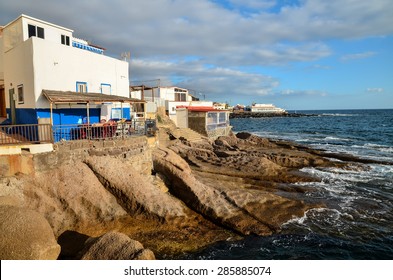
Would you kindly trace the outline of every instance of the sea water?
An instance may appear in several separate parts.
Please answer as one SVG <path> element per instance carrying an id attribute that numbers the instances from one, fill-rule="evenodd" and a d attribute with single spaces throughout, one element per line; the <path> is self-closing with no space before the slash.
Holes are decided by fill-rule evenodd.
<path id="1" fill-rule="evenodd" d="M 186 259 L 348 259 L 393 259 L 393 114 L 393 110 L 338 110 L 333 111 L 307 111 L 299 112 L 307 115 L 300 117 L 282 117 L 239 119 L 231 119 L 234 132 L 247 131 L 263 137 L 290 140 L 318 149 L 322 149 L 329 152 L 350 154 L 363 158 L 381 160 L 392 164 L 369 164 L 360 170 L 344 170 L 336 168 L 305 168 L 301 171 L 315 175 L 322 179 L 321 182 L 303 183 L 297 184 L 310 190 L 298 195 L 305 201 L 324 204 L 323 208 L 310 209 L 301 217 L 294 218 L 282 225 L 280 233 L 267 237 L 250 236 L 240 241 L 228 241 L 220 242 L 193 254 L 185 256 Z"/>

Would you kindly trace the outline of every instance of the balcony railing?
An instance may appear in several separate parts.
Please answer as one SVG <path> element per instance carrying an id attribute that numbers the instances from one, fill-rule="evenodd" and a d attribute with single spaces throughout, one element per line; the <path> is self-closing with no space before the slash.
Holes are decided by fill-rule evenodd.
<path id="1" fill-rule="evenodd" d="M 17 145 L 26 144 L 49 143 L 53 143 L 52 126 L 49 124 L 30 124 L 26 125 L 0 125 L 0 145 L 19 144 Z"/>
<path id="2" fill-rule="evenodd" d="M 121 139 L 130 137 L 135 136 L 146 135 L 145 122 L 144 120 L 139 121 L 135 120 L 130 122 L 121 122 L 107 123 L 101 124 L 101 123 L 89 125 L 85 124 L 79 125 L 57 125 L 53 126 L 53 134 L 54 142 L 76 140 L 81 140 L 85 139 L 89 140 L 98 139 Z"/>
<path id="3" fill-rule="evenodd" d="M 86 125 L 88 124 L 74 125 L 54 125 L 53 127 L 49 124 L 12 125 L 0 125 L 0 145 L 19 145 L 28 144 L 51 143 L 62 141 L 80 140 L 115 139 L 122 139 L 135 136 L 147 135 L 148 136 L 154 136 L 156 128 L 154 123 L 149 120 L 143 120 L 123 121 L 109 123 Z"/>

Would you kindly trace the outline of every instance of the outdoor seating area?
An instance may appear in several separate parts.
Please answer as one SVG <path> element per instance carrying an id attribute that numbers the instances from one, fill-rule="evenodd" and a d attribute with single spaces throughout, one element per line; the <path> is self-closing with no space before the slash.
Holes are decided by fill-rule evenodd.
<path id="1" fill-rule="evenodd" d="M 98 123 L 89 124 L 65 125 L 54 125 L 53 128 L 54 142 L 76 140 L 81 140 L 86 139 L 90 140 L 95 139 L 104 139 L 125 138 L 138 135 L 145 135 L 145 120 L 132 120 L 122 119 L 120 120 L 112 119 L 108 121 L 102 120 Z"/>

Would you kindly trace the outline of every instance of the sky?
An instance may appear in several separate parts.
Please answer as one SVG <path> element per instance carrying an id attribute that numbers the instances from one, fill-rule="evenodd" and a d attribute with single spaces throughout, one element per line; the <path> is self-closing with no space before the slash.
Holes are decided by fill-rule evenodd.
<path id="1" fill-rule="evenodd" d="M 136 85 L 141 84 L 185 87 L 199 98 L 219 102 L 227 102 L 231 104 L 271 103 L 288 110 L 337 109 L 372 109 L 393 108 L 393 0 L 197 0 L 112 0 L 108 1 L 54 0 L 0 0 L 0 25 L 5 25 L 20 15 L 24 14 L 75 30 L 73 36 L 88 40 L 107 49 L 105 54 L 120 59 L 122 53 L 130 52 L 130 83 Z"/>

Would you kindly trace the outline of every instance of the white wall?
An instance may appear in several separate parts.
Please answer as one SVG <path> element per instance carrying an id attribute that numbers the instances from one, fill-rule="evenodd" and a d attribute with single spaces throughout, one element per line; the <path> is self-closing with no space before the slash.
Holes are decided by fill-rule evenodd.
<path id="1" fill-rule="evenodd" d="M 70 37 L 70 43 L 71 45 L 72 37 L 72 33 L 73 31 L 67 28 L 63 27 L 50 23 L 37 19 L 24 15 L 21 16 L 21 17 L 23 29 L 23 39 L 24 41 L 29 39 L 28 32 L 28 24 L 29 24 L 40 27 L 44 29 L 44 36 L 46 41 L 49 41 L 54 42 L 60 44 L 61 42 L 61 35 L 65 35 Z"/>
<path id="2" fill-rule="evenodd" d="M 106 56 L 52 42 L 36 37 L 32 37 L 4 54 L 4 65 L 6 68 L 4 76 L 6 83 L 6 94 L 10 88 L 14 87 L 16 93 L 18 85 L 23 84 L 24 88 L 25 101 L 24 104 L 17 104 L 17 108 L 49 108 L 49 102 L 41 94 L 43 89 L 66 91 L 76 91 L 76 82 L 86 82 L 89 92 L 101 93 L 101 84 L 111 84 L 111 94 L 127 97 L 129 96 L 128 63 L 123 61 Z M 8 99 L 7 106 L 9 106 Z"/>
<path id="3" fill-rule="evenodd" d="M 184 108 L 181 108 L 176 110 L 176 115 L 177 115 L 175 119 L 176 120 L 175 123 L 177 127 L 182 128 L 188 128 L 188 110 Z"/>
<path id="4" fill-rule="evenodd" d="M 207 107 L 213 107 L 213 102 L 211 101 L 193 101 L 189 102 L 190 104 L 190 106 Z"/>
<path id="5" fill-rule="evenodd" d="M 24 104 L 18 104 L 18 101 L 16 99 L 16 108 L 33 108 L 35 103 L 35 98 L 33 82 L 33 61 L 31 58 L 33 53 L 32 46 L 32 42 L 33 41 L 29 40 L 25 42 L 16 46 L 4 54 L 4 74 L 5 86 L 6 102 L 8 109 L 10 105 L 8 95 L 9 89 L 14 88 L 16 94 L 18 85 L 23 85 L 24 93 Z"/>
<path id="6" fill-rule="evenodd" d="M 76 82 L 86 82 L 87 86 L 88 92 L 101 93 L 101 84 L 111 84 L 111 94 L 125 97 L 129 97 L 129 87 L 128 62 L 123 61 L 84 50 L 50 42 L 36 37 L 32 38 L 34 53 L 34 73 L 35 95 L 37 103 L 37 108 L 45 108 L 49 106 L 48 102 L 44 97 L 40 97 L 42 89 L 46 89 L 66 91 L 76 91 Z"/>
<path id="7" fill-rule="evenodd" d="M 169 101 L 173 101 L 175 100 L 174 87 L 170 87 L 170 88 L 165 87 L 163 88 L 159 88 L 159 93 L 160 97 L 164 99 Z"/>
<path id="8" fill-rule="evenodd" d="M 169 116 L 174 115 L 175 117 L 176 113 L 176 107 L 179 106 L 189 106 L 190 102 L 186 101 L 182 102 L 174 101 L 168 101 L 168 112 Z"/>

